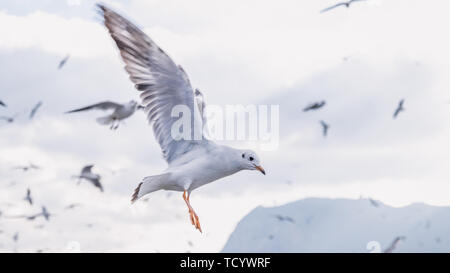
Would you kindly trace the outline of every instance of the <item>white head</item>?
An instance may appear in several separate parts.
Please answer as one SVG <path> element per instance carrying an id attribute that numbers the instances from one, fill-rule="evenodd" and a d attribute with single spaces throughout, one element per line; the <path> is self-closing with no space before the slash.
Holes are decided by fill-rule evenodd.
<path id="1" fill-rule="evenodd" d="M 265 176 L 265 170 L 261 167 L 259 158 L 254 151 L 248 150 L 241 150 L 240 159 L 239 157 L 241 167 L 244 169 L 251 170 L 257 170 L 264 174 Z"/>

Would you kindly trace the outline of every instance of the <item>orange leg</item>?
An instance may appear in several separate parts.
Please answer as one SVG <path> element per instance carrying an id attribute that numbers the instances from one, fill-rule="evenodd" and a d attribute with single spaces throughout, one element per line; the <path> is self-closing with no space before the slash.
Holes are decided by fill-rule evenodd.
<path id="1" fill-rule="evenodd" d="M 190 195 L 189 193 L 186 197 L 186 189 L 183 194 L 183 198 L 186 203 L 186 204 L 188 207 L 191 222 L 195 227 L 197 229 L 201 232 L 202 232 L 201 226 L 200 225 L 199 218 L 190 204 L 190 203 L 189 199 Z"/>

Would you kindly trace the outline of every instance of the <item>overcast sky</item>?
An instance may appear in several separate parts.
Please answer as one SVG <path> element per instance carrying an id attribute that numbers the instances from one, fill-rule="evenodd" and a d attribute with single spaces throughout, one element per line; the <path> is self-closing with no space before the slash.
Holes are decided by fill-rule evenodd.
<path id="1" fill-rule="evenodd" d="M 330 0 L 300 1 L 162 1 L 153 0 L 103 1 L 144 29 L 170 56 L 186 70 L 193 86 L 202 89 L 208 104 L 280 105 L 280 145 L 276 151 L 259 151 L 257 143 L 226 142 L 236 147 L 257 149 L 268 175 L 245 171 L 198 189 L 191 195 L 191 202 L 200 217 L 204 234 L 199 234 L 190 224 L 186 207 L 180 193 L 158 192 L 150 195 L 148 201 L 130 205 L 129 200 L 133 190 L 143 177 L 160 173 L 167 166 L 142 112 L 136 113 L 115 132 L 94 122 L 103 112 L 94 112 L 65 115 L 65 111 L 105 100 L 124 102 L 138 98 L 139 94 L 128 79 L 116 48 L 95 10 L 95 1 L 81 0 L 58 1 L 54 0 L 0 2 L 0 97 L 9 107 L 0 109 L 0 116 L 18 114 L 15 123 L 0 122 L 0 222 L 0 251 L 35 251 L 39 249 L 59 251 L 78 242 L 82 251 L 219 251 L 240 219 L 257 206 L 279 205 L 306 197 L 371 197 L 397 207 L 418 201 L 436 205 L 450 205 L 450 159 L 448 155 L 450 134 L 450 40 L 446 34 L 450 19 L 447 14 L 449 1 L 370 0 L 321 14 L 320 10 L 336 2 Z M 94 170 L 103 176 L 105 193 L 101 193 L 87 183 L 77 186 L 72 176 L 88 163 L 96 164 Z M 56 216 L 48 223 L 40 218 L 33 222 L 4 217 L 37 212 L 43 204 Z M 316 112 L 301 112 L 308 103 L 326 99 L 326 107 Z M 43 168 L 25 173 L 11 168 L 31 162 Z M 400 99 L 405 99 L 405 111 L 394 121 L 392 115 Z M 44 103 L 33 121 L 28 121 L 28 113 L 39 100 Z M 36 203 L 32 208 L 22 200 L 29 186 Z M 328 137 L 322 138 L 319 119 L 331 124 Z M 71 56 L 63 70 L 57 70 L 58 62 L 67 54 Z M 63 209 L 71 203 L 83 204 L 75 210 Z M 11 237 L 19 231 L 19 240 L 16 245 Z"/>

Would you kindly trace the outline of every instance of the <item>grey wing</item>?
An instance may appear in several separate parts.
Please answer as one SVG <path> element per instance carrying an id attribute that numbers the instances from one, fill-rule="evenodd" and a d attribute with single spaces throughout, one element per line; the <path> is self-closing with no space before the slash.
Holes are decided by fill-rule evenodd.
<path id="1" fill-rule="evenodd" d="M 70 56 L 71 55 L 66 55 L 60 62 L 58 66 L 58 69 L 61 69 L 66 63 Z"/>
<path id="2" fill-rule="evenodd" d="M 38 110 L 41 106 L 42 105 L 42 101 L 39 101 L 33 108 L 30 113 L 30 114 L 29 118 L 32 119 L 35 115 Z"/>
<path id="3" fill-rule="evenodd" d="M 84 167 L 83 166 L 81 173 L 83 174 L 87 173 L 91 173 L 91 170 L 94 165 L 88 165 Z"/>
<path id="4" fill-rule="evenodd" d="M 103 191 L 103 187 L 99 179 L 92 179 L 94 180 L 90 180 L 93 184 L 95 187 L 99 188 L 102 193 L 104 190 Z"/>
<path id="5" fill-rule="evenodd" d="M 104 23 L 120 51 L 122 59 L 125 63 L 125 69 L 128 73 L 137 90 L 142 91 L 141 98 L 147 117 L 153 128 L 154 134 L 162 150 L 164 158 L 169 163 L 195 146 L 203 139 L 201 124 L 201 118 L 197 107 L 194 107 L 194 94 L 186 74 L 183 69 L 176 65 L 166 53 L 149 37 L 132 23 L 111 9 L 99 4 L 100 11 L 104 18 Z M 188 140 L 180 134 L 172 136 L 171 131 L 173 125 L 180 117 L 172 117 L 172 110 L 179 105 L 185 106 L 190 112 L 191 132 Z"/>
<path id="6" fill-rule="evenodd" d="M 325 12 L 333 9 L 343 5 L 346 5 L 346 3 L 338 3 L 338 4 L 331 6 L 320 11 L 320 13 L 324 13 Z"/>
<path id="7" fill-rule="evenodd" d="M 96 109 L 103 110 L 116 109 L 120 107 L 122 107 L 122 105 L 114 102 L 108 101 L 104 101 L 106 102 L 102 102 L 84 107 L 76 109 L 66 112 L 67 113 L 71 113 L 83 111 Z"/>
<path id="8" fill-rule="evenodd" d="M 6 107 L 7 106 L 4 102 L 0 100 L 0 104 L 1 106 Z"/>

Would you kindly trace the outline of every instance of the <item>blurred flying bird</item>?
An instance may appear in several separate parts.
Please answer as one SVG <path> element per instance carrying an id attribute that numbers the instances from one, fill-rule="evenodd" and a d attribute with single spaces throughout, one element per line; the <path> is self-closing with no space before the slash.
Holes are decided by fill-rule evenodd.
<path id="1" fill-rule="evenodd" d="M 137 109 L 142 109 L 143 107 L 137 104 L 137 102 L 133 100 L 125 104 L 121 104 L 109 101 L 106 101 L 95 104 L 66 112 L 67 113 L 71 113 L 83 111 L 96 109 L 103 110 L 113 110 L 112 113 L 104 117 L 97 118 L 97 123 L 104 125 L 110 125 L 110 129 L 117 129 L 121 121 L 129 117 L 134 114 Z"/>
<path id="2" fill-rule="evenodd" d="M 92 173 L 92 167 L 95 165 L 88 165 L 84 167 L 83 167 L 79 176 L 74 176 L 74 177 L 79 179 L 78 182 L 78 184 L 80 184 L 82 179 L 84 179 L 92 183 L 95 187 L 99 188 L 102 193 L 103 191 L 103 187 L 100 181 L 101 177 L 100 175 Z"/>
<path id="3" fill-rule="evenodd" d="M 14 116 L 0 116 L 0 120 L 3 120 L 9 123 L 15 122 L 14 121 L 17 115 Z"/>
<path id="4" fill-rule="evenodd" d="M 28 202 L 29 202 L 30 205 L 33 205 L 33 200 L 31 196 L 31 191 L 28 187 L 26 197 L 23 199 Z"/>
<path id="5" fill-rule="evenodd" d="M 13 236 L 13 241 L 17 243 L 19 238 L 19 232 L 16 232 Z"/>
<path id="6" fill-rule="evenodd" d="M 29 118 L 29 119 L 33 119 L 36 114 L 38 110 L 42 105 L 42 101 L 39 101 L 33 108 L 30 113 Z"/>
<path id="7" fill-rule="evenodd" d="M 328 126 L 330 125 L 321 120 L 320 123 L 322 127 L 323 131 L 323 136 L 326 137 L 327 135 L 328 130 L 330 126 Z"/>
<path id="8" fill-rule="evenodd" d="M 274 216 L 280 221 L 283 222 L 283 221 L 287 221 L 293 223 L 295 222 L 291 217 L 287 216 L 285 216 L 277 214 L 277 215 Z"/>
<path id="9" fill-rule="evenodd" d="M 60 69 L 65 65 L 68 60 L 70 56 L 69 54 L 67 55 L 59 62 L 58 69 Z"/>
<path id="10" fill-rule="evenodd" d="M 45 206 L 42 206 L 41 211 L 42 212 L 29 216 L 27 216 L 26 219 L 32 221 L 36 219 L 36 218 L 41 216 L 44 217 L 46 221 L 49 221 L 51 215 L 48 211 Z"/>
<path id="11" fill-rule="evenodd" d="M 400 241 L 403 241 L 407 238 L 404 236 L 397 236 L 393 241 L 390 246 L 383 251 L 385 253 L 392 253 L 395 249 Z"/>
<path id="12" fill-rule="evenodd" d="M 369 200 L 372 206 L 373 205 L 375 207 L 379 207 L 379 206 L 378 202 L 371 198 L 369 198 Z"/>
<path id="13" fill-rule="evenodd" d="M 4 102 L 0 100 L 0 105 L 4 107 L 8 107 L 7 106 Z"/>
<path id="14" fill-rule="evenodd" d="M 404 102 L 404 99 L 402 99 L 398 104 L 397 108 L 394 113 L 393 118 L 395 119 L 398 115 L 400 112 L 405 110 L 403 106 Z"/>
<path id="15" fill-rule="evenodd" d="M 29 163 L 29 165 L 17 166 L 12 169 L 19 169 L 25 172 L 26 172 L 32 169 L 36 169 L 34 170 L 40 169 L 40 167 L 32 163 Z"/>
<path id="16" fill-rule="evenodd" d="M 71 204 L 65 207 L 66 210 L 73 209 L 74 209 L 81 206 L 81 204 L 75 203 L 73 204 Z"/>
<path id="17" fill-rule="evenodd" d="M 327 103 L 324 101 L 319 101 L 321 102 L 317 102 L 309 104 L 309 105 L 302 110 L 305 112 L 312 110 L 316 110 L 321 108 Z"/>
<path id="18" fill-rule="evenodd" d="M 349 8 L 352 3 L 354 2 L 361 1 L 366 1 L 364 0 L 350 0 L 346 2 L 341 2 L 329 7 L 324 9 L 320 11 L 320 13 L 324 13 L 325 12 L 341 6 L 346 6 L 344 7 Z"/>
<path id="19" fill-rule="evenodd" d="M 99 4 L 100 12 L 104 19 L 104 23 L 119 50 L 127 72 L 136 89 L 142 92 L 140 96 L 155 136 L 162 150 L 163 155 L 169 166 L 162 174 L 158 175 L 145 177 L 135 190 L 131 200 L 134 202 L 145 195 L 158 190 L 169 190 L 183 192 L 183 198 L 188 208 L 191 222 L 200 232 L 202 231 L 198 217 L 191 205 L 189 200 L 191 192 L 199 187 L 242 170 L 257 170 L 264 174 L 264 170 L 260 165 L 259 159 L 253 151 L 236 149 L 226 146 L 219 145 L 205 138 L 201 124 L 205 117 L 201 114 L 204 101 L 199 99 L 200 94 L 194 94 L 190 81 L 185 71 L 172 60 L 155 42 L 136 26 L 117 13 L 103 5 Z M 184 109 L 189 115 L 189 130 L 185 129 L 183 124 L 183 134 L 179 130 L 180 118 L 173 116 L 173 110 L 178 110 L 185 116 Z M 188 131 L 187 135 L 184 131 Z"/>

